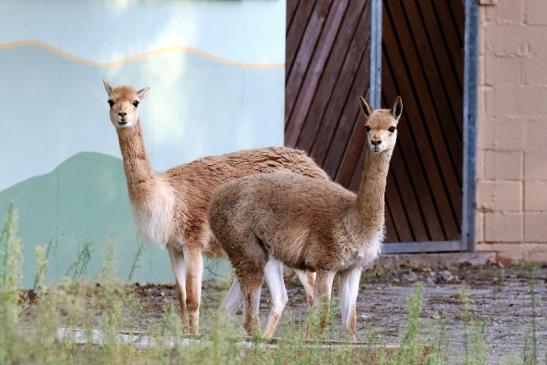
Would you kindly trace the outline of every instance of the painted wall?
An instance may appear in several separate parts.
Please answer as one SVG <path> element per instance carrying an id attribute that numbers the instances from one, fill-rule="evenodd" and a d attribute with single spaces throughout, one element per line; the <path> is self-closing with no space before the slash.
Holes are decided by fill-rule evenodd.
<path id="1" fill-rule="evenodd" d="M 50 245 L 47 279 L 52 280 L 69 273 L 81 250 L 86 244 L 92 252 L 87 274 L 92 278 L 98 269 L 105 241 L 113 240 L 117 251 L 120 277 L 126 277 L 134 264 L 139 241 L 132 219 L 116 135 L 108 119 L 107 97 L 101 81 L 104 77 L 113 84 L 129 84 L 136 87 L 151 86 L 151 91 L 142 104 L 141 115 L 146 146 L 155 169 L 160 170 L 206 155 L 219 154 L 245 148 L 283 144 L 284 63 L 285 47 L 285 0 L 223 0 L 153 1 L 111 0 L 107 1 L 75 0 L 4 0 L 0 4 L 0 101 L 0 220 L 4 218 L 9 203 L 13 202 L 19 212 L 19 229 L 24 245 L 24 284 L 31 285 L 34 271 L 34 245 Z M 172 281 L 167 254 L 155 246 L 145 244 L 132 280 L 152 282 Z"/>

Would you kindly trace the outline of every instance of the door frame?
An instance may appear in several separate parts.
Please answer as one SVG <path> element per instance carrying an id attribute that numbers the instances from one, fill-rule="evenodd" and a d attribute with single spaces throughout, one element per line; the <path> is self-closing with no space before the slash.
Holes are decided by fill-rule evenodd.
<path id="1" fill-rule="evenodd" d="M 478 73 L 478 48 L 479 8 L 476 0 L 462 0 L 465 8 L 464 59 L 464 66 L 463 125 L 463 158 L 462 179 L 463 183 L 462 192 L 462 220 L 460 229 L 461 233 L 460 239 L 451 241 L 403 242 L 391 243 L 383 245 L 383 253 L 410 253 L 475 251 L 476 187 L 475 183 L 476 169 L 476 135 L 477 113 Z M 382 50 L 382 0 L 371 0 L 370 82 L 369 98 L 372 107 L 377 108 L 381 107 Z"/>

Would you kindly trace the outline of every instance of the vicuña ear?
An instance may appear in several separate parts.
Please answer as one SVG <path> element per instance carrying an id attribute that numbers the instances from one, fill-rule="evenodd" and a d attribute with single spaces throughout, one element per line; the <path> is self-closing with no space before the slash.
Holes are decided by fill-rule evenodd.
<path id="1" fill-rule="evenodd" d="M 150 88 L 151 87 L 146 87 L 137 91 L 137 94 L 140 100 L 142 100 L 147 94 Z"/>
<path id="2" fill-rule="evenodd" d="M 398 121 L 401 116 L 403 111 L 403 107 L 402 98 L 399 96 L 398 95 L 392 107 L 391 113 L 395 118 Z"/>
<path id="3" fill-rule="evenodd" d="M 103 79 L 103 83 L 105 88 L 108 95 L 110 96 L 111 92 L 112 92 L 113 88 L 109 82 Z"/>
<path id="4" fill-rule="evenodd" d="M 372 114 L 373 110 L 368 104 L 366 100 L 363 96 L 360 96 L 360 107 L 363 114 L 368 118 Z"/>

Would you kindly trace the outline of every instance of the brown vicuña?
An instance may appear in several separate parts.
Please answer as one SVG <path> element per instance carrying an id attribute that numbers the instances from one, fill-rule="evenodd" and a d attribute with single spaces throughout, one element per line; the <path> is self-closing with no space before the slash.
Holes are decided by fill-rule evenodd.
<path id="1" fill-rule="evenodd" d="M 392 109 L 381 109 L 373 111 L 361 96 L 361 108 L 367 119 L 365 127 L 369 147 L 358 193 L 354 194 L 333 181 L 318 180 L 287 173 L 260 174 L 241 178 L 224 185 L 217 190 L 210 201 L 209 220 L 212 231 L 228 255 L 240 283 L 244 299 L 244 328 L 251 334 L 258 322 L 258 310 L 261 286 L 265 277 L 272 297 L 272 307 L 263 335 L 268 338 L 273 336 L 286 304 L 287 296 L 282 274 L 283 264 L 293 268 L 316 272 L 314 295 L 317 301 L 321 302 L 321 329 L 325 324 L 333 282 L 336 275 L 342 315 L 342 325 L 351 340 L 356 340 L 356 302 L 362 269 L 371 264 L 380 254 L 384 231 L 385 189 L 389 166 L 397 136 L 397 125 L 403 108 L 401 97 L 397 98 Z"/>
<path id="2" fill-rule="evenodd" d="M 123 161 L 129 195 L 137 225 L 146 238 L 155 243 L 167 248 L 176 280 L 181 316 L 184 324 L 187 311 L 190 331 L 197 334 L 199 323 L 199 313 L 203 264 L 203 254 L 214 257 L 224 256 L 221 246 L 212 238 L 207 219 L 207 208 L 214 189 L 222 184 L 246 175 L 279 171 L 303 175 L 322 180 L 328 180 L 326 173 L 319 167 L 303 151 L 282 147 L 276 147 L 247 150 L 214 157 L 205 157 L 173 168 L 163 173 L 157 173 L 153 171 L 145 150 L 140 122 L 138 105 L 148 91 L 148 87 L 138 90 L 128 86 L 113 87 L 105 80 L 104 85 L 109 96 L 110 120 L 116 128 Z M 240 296 L 240 287 L 235 277 L 224 304 L 226 311 L 233 312 L 237 309 Z M 312 302 L 314 274 L 296 271 L 308 294 L 308 300 Z"/>

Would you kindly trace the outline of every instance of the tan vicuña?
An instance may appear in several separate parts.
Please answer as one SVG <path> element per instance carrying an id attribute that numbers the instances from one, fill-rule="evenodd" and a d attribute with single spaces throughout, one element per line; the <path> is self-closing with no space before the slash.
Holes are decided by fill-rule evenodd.
<path id="1" fill-rule="evenodd" d="M 105 81 L 105 87 L 109 96 L 111 122 L 116 127 L 130 199 L 137 224 L 141 232 L 151 241 L 167 248 L 176 280 L 182 320 L 188 311 L 190 330 L 194 333 L 198 332 L 202 274 L 203 268 L 203 254 L 214 257 L 224 256 L 223 250 L 218 243 L 212 239 L 207 218 L 207 208 L 213 192 L 218 186 L 237 178 L 255 173 L 280 172 L 299 174 L 321 180 L 327 180 L 329 176 L 302 151 L 283 147 L 262 148 L 230 153 L 222 156 L 206 157 L 175 167 L 162 173 L 157 173 L 153 171 L 144 146 L 139 114 L 139 104 L 148 91 L 148 88 L 137 90 L 129 86 L 113 87 Z M 299 273 L 299 277 L 308 291 L 310 300 L 312 296 L 313 274 Z M 235 280 L 228 295 L 232 303 L 228 306 L 233 309 L 239 297 L 239 285 Z"/>
<path id="2" fill-rule="evenodd" d="M 342 311 L 342 324 L 351 340 L 356 340 L 356 301 L 362 269 L 373 263 L 380 253 L 383 237 L 385 204 L 384 200 L 387 174 L 397 135 L 396 129 L 402 110 L 402 102 L 399 97 L 391 110 L 383 109 L 373 111 L 362 97 L 361 106 L 364 114 L 368 117 L 365 127 L 369 147 L 358 193 L 354 194 L 336 183 L 285 173 L 261 174 L 241 178 L 224 185 L 217 190 L 212 199 L 209 214 L 211 229 L 228 255 L 240 283 L 244 299 L 244 327 L 249 333 L 253 332 L 258 321 L 258 305 L 261 285 L 265 277 L 272 297 L 272 308 L 264 333 L 265 338 L 273 335 L 286 303 L 286 291 L 279 266 L 283 264 L 293 268 L 316 272 L 314 296 L 322 301 L 323 314 L 327 313 L 334 277 L 338 276 L 338 289 Z M 324 315 L 320 325 L 324 326 Z"/>

